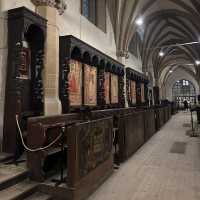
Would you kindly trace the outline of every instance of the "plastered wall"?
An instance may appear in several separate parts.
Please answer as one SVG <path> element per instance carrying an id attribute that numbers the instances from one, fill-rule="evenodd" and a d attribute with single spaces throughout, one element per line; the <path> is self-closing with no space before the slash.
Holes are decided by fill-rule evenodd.
<path id="1" fill-rule="evenodd" d="M 133 55 L 134 54 L 129 53 L 129 58 L 125 60 L 125 63 L 126 67 L 129 67 L 134 69 L 142 73 L 142 64 L 140 60 Z"/>

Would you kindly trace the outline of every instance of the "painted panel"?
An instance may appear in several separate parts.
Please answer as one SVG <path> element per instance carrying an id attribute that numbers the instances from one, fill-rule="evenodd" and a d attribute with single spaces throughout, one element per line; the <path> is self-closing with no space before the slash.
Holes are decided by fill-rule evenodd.
<path id="1" fill-rule="evenodd" d="M 84 104 L 90 106 L 96 106 L 97 104 L 97 68 L 93 67 L 90 66 L 85 64 L 84 67 Z"/>
<path id="2" fill-rule="evenodd" d="M 110 73 L 108 72 L 107 71 L 104 75 L 104 90 L 105 100 L 106 104 L 110 104 Z"/>
<path id="3" fill-rule="evenodd" d="M 131 102 L 132 104 L 136 104 L 136 82 L 134 81 L 129 81 L 131 82 L 130 85 L 130 90 L 131 98 Z"/>
<path id="4" fill-rule="evenodd" d="M 119 102 L 118 91 L 119 87 L 118 86 L 118 76 L 113 74 L 111 74 L 111 103 L 114 104 L 115 104 Z"/>
<path id="5" fill-rule="evenodd" d="M 78 106 L 82 105 L 82 63 L 81 63 L 78 61 L 74 60 L 70 60 L 69 66 L 70 70 L 68 75 L 69 85 L 69 100 L 70 106 Z"/>

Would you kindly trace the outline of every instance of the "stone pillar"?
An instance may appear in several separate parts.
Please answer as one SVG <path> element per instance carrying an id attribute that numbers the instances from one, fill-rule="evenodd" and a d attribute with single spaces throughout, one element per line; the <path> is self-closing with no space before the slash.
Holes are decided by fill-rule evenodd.
<path id="1" fill-rule="evenodd" d="M 7 60 L 8 45 L 7 44 L 7 16 L 5 12 L 4 13 L 2 9 L 3 7 L 3 0 L 0 0 L 0 151 L 2 150 L 2 146 L 3 130 L 4 109 L 5 93 L 6 74 Z"/>
<path id="2" fill-rule="evenodd" d="M 127 91 L 126 84 L 127 86 L 126 79 L 126 60 L 128 57 L 128 52 L 122 51 L 118 51 L 117 54 L 117 59 L 120 63 L 124 64 L 125 68 L 124 83 L 124 89 L 125 103 L 125 107 L 127 108 L 129 107 L 128 102 L 127 95 Z"/>
<path id="3" fill-rule="evenodd" d="M 58 87 L 59 81 L 59 31 L 57 25 L 58 11 L 60 15 L 61 14 L 62 14 L 66 8 L 66 6 L 63 0 L 32 0 L 32 1 L 36 6 L 36 12 L 43 17 L 47 19 L 47 34 L 45 48 L 44 72 L 44 77 L 43 75 L 44 83 L 44 109 L 45 115 L 50 115 L 61 114 L 62 110 L 61 109 L 61 103 L 59 99 L 59 85 Z"/>

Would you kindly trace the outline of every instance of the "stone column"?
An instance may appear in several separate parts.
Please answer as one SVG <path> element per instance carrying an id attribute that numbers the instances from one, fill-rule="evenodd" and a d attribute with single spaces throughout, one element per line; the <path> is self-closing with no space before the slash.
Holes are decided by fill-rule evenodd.
<path id="1" fill-rule="evenodd" d="M 61 103 L 59 99 L 59 85 L 58 87 L 59 81 L 59 32 L 58 28 L 57 23 L 58 14 L 62 14 L 66 8 L 66 6 L 63 0 L 30 0 L 35 4 L 36 8 L 36 12 L 43 17 L 47 19 L 47 34 L 45 48 L 44 72 L 44 109 L 45 115 L 50 115 L 61 114 L 62 110 L 61 109 Z"/>
<path id="2" fill-rule="evenodd" d="M 3 130 L 3 126 L 4 110 L 5 92 L 6 75 L 7 59 L 8 46 L 7 43 L 7 15 L 4 11 L 3 13 L 3 6 L 5 2 L 6 1 L 0 0 L 0 151 L 2 150 L 2 146 Z"/>
<path id="3" fill-rule="evenodd" d="M 125 69 L 124 82 L 124 89 L 125 103 L 125 107 L 127 108 L 129 107 L 128 102 L 127 95 L 127 91 L 126 84 L 127 86 L 126 79 L 126 59 L 128 59 L 128 51 L 118 51 L 117 54 L 117 60 L 123 64 L 124 64 L 125 68 L 123 69 Z"/>

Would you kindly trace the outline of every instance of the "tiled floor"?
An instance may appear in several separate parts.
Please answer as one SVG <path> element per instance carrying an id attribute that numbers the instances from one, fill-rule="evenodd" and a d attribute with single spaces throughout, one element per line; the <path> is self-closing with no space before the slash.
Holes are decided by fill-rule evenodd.
<path id="1" fill-rule="evenodd" d="M 189 127 L 185 127 L 183 124 L 190 123 L 190 114 L 182 112 L 173 117 L 163 128 L 130 159 L 121 166 L 119 170 L 114 173 L 88 200 L 200 200 L 200 138 L 193 138 L 186 135 L 186 130 L 190 129 Z M 174 149 L 174 143 L 178 143 L 180 146 L 177 152 L 175 147 Z"/>

